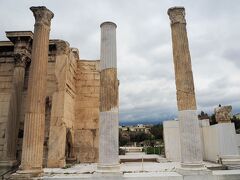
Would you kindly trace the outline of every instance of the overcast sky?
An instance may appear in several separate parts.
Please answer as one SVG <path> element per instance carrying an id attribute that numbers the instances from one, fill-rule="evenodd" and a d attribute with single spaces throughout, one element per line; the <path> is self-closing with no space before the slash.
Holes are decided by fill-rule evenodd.
<path id="1" fill-rule="evenodd" d="M 49 0 L 1 0 L 0 9 L 0 20 L 1 24 L 0 28 L 1 40 L 6 40 L 4 32 L 14 30 L 33 30 L 34 19 L 32 13 L 29 9 L 30 6 L 44 5 L 54 12 L 55 16 L 52 22 L 50 39 L 62 39 L 68 41 L 71 46 L 79 49 L 81 59 L 99 59 L 100 55 L 100 24 L 105 21 L 114 21 L 117 25 L 118 76 L 120 80 L 120 118 L 122 122 L 128 121 L 149 120 L 154 120 L 159 121 L 173 118 L 177 115 L 176 97 L 172 51 L 170 22 L 167 13 L 168 8 L 175 6 L 184 6 L 186 10 L 186 15 L 188 35 L 190 48 L 198 109 L 211 113 L 218 104 L 227 105 L 231 104 L 233 107 L 233 113 L 240 112 L 240 0 L 234 0 L 229 1 L 223 0 L 207 0 L 195 1 L 185 0 L 179 1 L 159 0 Z"/>

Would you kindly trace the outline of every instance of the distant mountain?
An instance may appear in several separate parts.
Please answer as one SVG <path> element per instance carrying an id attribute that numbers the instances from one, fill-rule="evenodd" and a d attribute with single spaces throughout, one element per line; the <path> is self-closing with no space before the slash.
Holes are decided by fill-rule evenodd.
<path id="1" fill-rule="evenodd" d="M 120 121 L 119 125 L 120 124 L 122 126 L 128 126 L 132 125 L 145 124 L 143 125 L 152 124 L 153 125 L 162 123 L 164 120 L 136 120 L 134 121 Z"/>
<path id="2" fill-rule="evenodd" d="M 158 117 L 154 117 L 144 118 L 140 119 L 132 120 L 121 119 L 119 123 L 121 125 L 127 125 L 127 126 L 131 125 L 144 124 L 144 125 L 153 124 L 151 125 L 159 124 L 166 120 L 172 120 L 176 118 L 176 115 L 172 114 L 174 115 L 170 115 L 164 116 L 165 115 Z"/>

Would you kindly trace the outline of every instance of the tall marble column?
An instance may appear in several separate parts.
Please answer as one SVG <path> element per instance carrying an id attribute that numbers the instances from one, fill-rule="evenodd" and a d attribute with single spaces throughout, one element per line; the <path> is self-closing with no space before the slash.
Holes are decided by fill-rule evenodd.
<path id="1" fill-rule="evenodd" d="M 22 159 L 20 169 L 32 173 L 41 173 L 42 169 L 43 149 L 44 137 L 45 109 L 45 103 L 47 75 L 48 54 L 49 42 L 49 38 L 51 19 L 53 18 L 54 14 L 49 10 L 45 7 L 32 7 L 29 9 L 33 12 L 35 19 L 34 34 L 33 38 L 32 53 L 32 60 L 30 68 L 29 80 L 26 101 L 26 108 L 24 126 L 24 132 L 22 154 Z"/>
<path id="2" fill-rule="evenodd" d="M 101 24 L 101 46 L 100 69 L 100 113 L 99 136 L 99 158 L 98 171 L 114 172 L 118 172 L 119 171 L 118 138 L 118 103 L 118 90 L 117 67 L 116 40 L 116 24 L 112 22 L 105 22 Z"/>
<path id="3" fill-rule="evenodd" d="M 178 117 L 180 124 L 180 133 L 181 155 L 182 167 L 190 168 L 201 167 L 203 166 L 202 148 L 200 136 L 200 132 L 198 120 L 196 103 L 192 70 L 191 64 L 191 60 L 188 42 L 187 32 L 186 28 L 185 11 L 184 7 L 173 7 L 168 10 L 168 14 L 171 22 L 172 37 L 173 55 L 174 64 L 175 72 L 175 78 L 177 94 Z"/>

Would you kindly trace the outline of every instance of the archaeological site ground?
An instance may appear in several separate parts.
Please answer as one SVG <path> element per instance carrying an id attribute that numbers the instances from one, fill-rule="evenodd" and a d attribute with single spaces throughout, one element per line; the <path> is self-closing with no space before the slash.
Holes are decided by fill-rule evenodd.
<path id="1" fill-rule="evenodd" d="M 165 156 L 144 154 L 139 148 L 126 148 L 128 152 L 124 155 L 119 155 L 119 87 L 121 83 L 118 78 L 117 69 L 117 42 L 116 37 L 117 25 L 111 21 L 104 22 L 100 25 L 101 37 L 100 60 L 81 59 L 78 49 L 74 48 L 65 40 L 55 39 L 50 39 L 51 21 L 57 15 L 44 6 L 35 6 L 30 8 L 35 19 L 34 32 L 28 31 L 6 31 L 7 41 L 0 41 L 0 178 L 5 179 L 121 179 L 197 180 L 240 180 L 240 135 L 235 132 L 234 124 L 230 120 L 231 106 L 223 106 L 215 109 L 217 124 L 209 125 L 209 119 L 198 120 L 194 83 L 186 24 L 185 7 L 170 7 L 167 12 L 170 20 L 178 113 L 178 120 L 167 121 L 163 122 L 164 132 Z"/>

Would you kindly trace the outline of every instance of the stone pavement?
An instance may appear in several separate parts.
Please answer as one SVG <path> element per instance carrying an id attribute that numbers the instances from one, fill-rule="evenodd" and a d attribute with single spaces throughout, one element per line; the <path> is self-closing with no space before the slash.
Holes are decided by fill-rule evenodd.
<path id="1" fill-rule="evenodd" d="M 197 180 L 222 180 L 226 179 L 235 180 L 240 180 L 240 170 L 218 170 L 210 171 L 210 174 L 202 175 L 196 175 L 184 176 L 176 172 L 176 169 L 180 167 L 180 162 L 160 162 L 162 163 L 156 162 L 128 162 L 126 163 L 120 163 L 120 174 L 106 174 L 96 175 L 97 165 L 96 163 L 84 164 L 78 164 L 66 169 L 58 168 L 44 168 L 44 177 L 41 179 L 101 179 L 132 179 L 130 180 L 138 179 L 142 179 L 147 180 L 145 179 L 172 180 L 186 180 L 190 179 Z M 219 168 L 221 165 L 208 162 L 204 162 L 205 166 L 209 168 Z M 144 155 L 147 156 L 149 155 Z"/>

